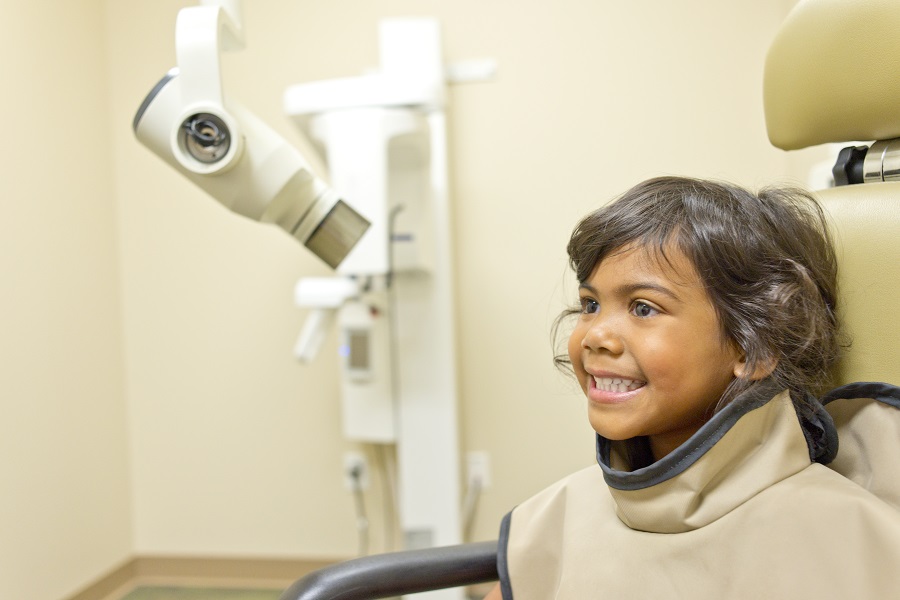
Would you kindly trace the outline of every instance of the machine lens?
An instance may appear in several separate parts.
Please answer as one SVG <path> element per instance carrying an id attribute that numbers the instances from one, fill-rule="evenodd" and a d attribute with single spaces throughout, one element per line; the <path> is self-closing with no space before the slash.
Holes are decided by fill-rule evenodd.
<path id="1" fill-rule="evenodd" d="M 207 113 L 201 113 L 192 116 L 185 120 L 180 129 L 181 146 L 196 160 L 205 164 L 212 164 L 222 159 L 227 153 L 230 147 L 231 138 L 230 133 L 225 123 L 215 115 Z"/>

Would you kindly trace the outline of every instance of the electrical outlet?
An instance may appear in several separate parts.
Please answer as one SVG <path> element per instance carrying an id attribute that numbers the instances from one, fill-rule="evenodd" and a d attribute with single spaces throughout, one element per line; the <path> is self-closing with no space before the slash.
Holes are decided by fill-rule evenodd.
<path id="1" fill-rule="evenodd" d="M 491 484 L 490 461 L 488 452 L 484 451 L 471 451 L 467 453 L 467 481 L 471 487 L 475 481 L 479 482 L 481 490 L 488 488 Z"/>
<path id="2" fill-rule="evenodd" d="M 364 490 L 368 489 L 369 485 L 369 470 L 367 461 L 365 457 L 361 452 L 349 451 L 344 454 L 343 468 L 344 484 L 345 488 L 349 491 L 354 491 L 358 488 Z"/>

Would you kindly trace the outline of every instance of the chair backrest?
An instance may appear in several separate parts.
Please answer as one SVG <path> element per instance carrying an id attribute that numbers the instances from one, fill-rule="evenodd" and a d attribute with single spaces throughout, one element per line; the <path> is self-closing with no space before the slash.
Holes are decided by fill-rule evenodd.
<path id="1" fill-rule="evenodd" d="M 778 148 L 792 150 L 825 143 L 874 141 L 869 149 L 860 148 L 837 180 L 847 171 L 855 173 L 849 179 L 863 181 L 816 192 L 831 219 L 839 258 L 842 317 L 852 345 L 837 369 L 838 384 L 856 381 L 884 381 L 900 385 L 900 314 L 894 309 L 900 296 L 900 83 L 900 0 L 801 0 L 789 15 L 773 43 L 767 57 L 764 82 L 764 103 L 769 140 Z"/>

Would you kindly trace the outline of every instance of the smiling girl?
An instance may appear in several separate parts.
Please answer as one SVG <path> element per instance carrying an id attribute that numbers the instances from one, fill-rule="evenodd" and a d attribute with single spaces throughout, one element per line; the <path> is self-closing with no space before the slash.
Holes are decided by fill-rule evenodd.
<path id="1" fill-rule="evenodd" d="M 556 360 L 570 367 L 586 395 L 588 418 L 596 433 L 598 466 L 573 474 L 515 508 L 502 522 L 498 584 L 489 599 L 743 598 L 900 598 L 900 579 L 893 570 L 900 561 L 900 511 L 826 466 L 837 454 L 837 433 L 830 416 L 813 394 L 822 393 L 840 349 L 837 313 L 836 261 L 823 212 L 811 196 L 798 190 L 767 189 L 756 195 L 733 185 L 668 176 L 644 182 L 579 222 L 567 247 L 579 284 L 579 307 L 565 313 L 558 324 L 575 317 L 567 352 Z M 900 390 L 883 385 L 886 402 L 900 407 Z"/>

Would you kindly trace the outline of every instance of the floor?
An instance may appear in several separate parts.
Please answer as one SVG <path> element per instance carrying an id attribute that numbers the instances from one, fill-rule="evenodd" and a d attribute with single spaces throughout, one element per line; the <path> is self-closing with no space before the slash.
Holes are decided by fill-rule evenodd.
<path id="1" fill-rule="evenodd" d="M 187 587 L 139 586 L 124 596 L 121 600 L 278 600 L 282 590 L 237 589 Z"/>

